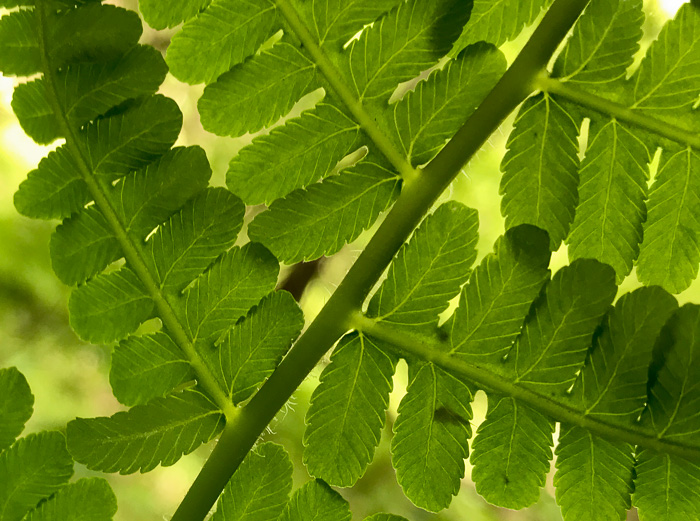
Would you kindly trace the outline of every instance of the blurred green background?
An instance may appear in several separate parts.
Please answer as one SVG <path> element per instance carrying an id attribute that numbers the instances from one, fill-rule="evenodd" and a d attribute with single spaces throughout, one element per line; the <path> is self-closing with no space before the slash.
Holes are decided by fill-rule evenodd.
<path id="1" fill-rule="evenodd" d="M 0 76 L 0 367 L 15 366 L 26 375 L 35 396 L 35 413 L 25 432 L 61 428 L 74 417 L 106 416 L 124 409 L 112 396 L 108 381 L 111 345 L 93 346 L 81 342 L 70 329 L 66 307 L 69 290 L 56 279 L 51 270 L 47 244 L 55 223 L 29 220 L 16 214 L 11 200 L 18 185 L 49 149 L 36 145 L 24 135 L 10 108 L 15 79 Z M 356 487 L 340 491 L 350 502 L 356 520 L 379 511 L 398 513 L 413 521 L 561 520 L 561 516 L 552 496 L 551 474 L 538 504 L 518 512 L 492 507 L 477 495 L 471 483 L 469 466 L 461 490 L 449 509 L 434 515 L 415 508 L 406 500 L 397 485 L 388 450 L 391 428 L 406 382 L 406 365 L 399 365 L 383 440 L 372 465 Z M 210 444 L 181 459 L 177 464 L 142 475 L 107 475 L 119 499 L 118 521 L 169 518 L 211 450 Z M 512 121 L 507 121 L 454 182 L 443 198 L 454 198 L 480 211 L 480 257 L 488 253 L 495 238 L 503 232 L 503 221 L 499 209 L 499 165 Z M 178 144 L 197 144 L 205 148 L 214 171 L 214 184 L 223 184 L 228 161 L 252 136 L 236 139 L 218 138 L 201 130 L 195 105 L 203 87 L 183 85 L 169 76 L 161 91 L 177 101 L 186 118 Z M 283 444 L 295 460 L 295 487 L 309 478 L 301 462 L 305 411 L 322 367 L 318 366 L 278 417 L 263 438 Z M 323 264 L 320 276 L 311 283 L 301 302 L 308 323 L 314 317 L 365 244 L 370 232 Z M 682 5 L 683 0 L 645 0 L 647 18 L 642 52 L 657 35 L 663 23 Z M 165 51 L 171 32 L 145 29 L 142 41 Z M 511 61 L 529 36 L 528 31 L 502 49 Z M 485 396 L 479 393 L 474 404 L 474 430 L 485 414 Z M 679 296 L 681 301 L 700 301 L 700 282 Z M 553 270 L 567 262 L 564 247 L 553 256 Z M 633 273 L 623 284 L 622 292 L 638 285 Z M 78 465 L 77 477 L 94 474 Z M 137 9 L 135 0 L 114 3 Z M 637 519 L 632 511 L 628 519 Z"/>

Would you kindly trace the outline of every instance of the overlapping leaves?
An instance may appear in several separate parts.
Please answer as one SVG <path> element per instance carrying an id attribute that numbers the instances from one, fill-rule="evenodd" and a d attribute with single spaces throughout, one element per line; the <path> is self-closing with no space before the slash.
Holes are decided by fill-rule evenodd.
<path id="1" fill-rule="evenodd" d="M 228 187 L 248 204 L 266 203 L 270 208 L 251 223 L 250 236 L 266 245 L 282 261 L 289 264 L 333 254 L 373 224 L 398 195 L 402 182 L 397 172 L 429 161 L 471 114 L 505 69 L 503 55 L 491 46 L 472 46 L 448 67 L 431 75 L 415 92 L 396 104 L 393 116 L 387 102 L 400 83 L 415 78 L 449 51 L 468 15 L 467 2 L 446 0 L 436 2 L 387 0 L 378 2 L 263 2 L 253 6 L 240 0 L 218 0 L 189 22 L 174 39 L 166 58 L 174 74 L 185 81 L 208 83 L 198 105 L 204 127 L 215 134 L 237 136 L 267 128 L 289 112 L 305 93 L 322 87 L 326 92 L 322 103 L 257 138 L 232 159 L 227 178 Z M 216 60 L 223 48 L 236 43 L 235 52 L 228 53 L 221 69 L 212 70 L 204 56 Z M 351 168 L 341 160 L 361 147 L 370 148 L 362 160 Z M 285 33 L 279 42 L 275 37 L 258 53 L 258 47 L 280 28 Z M 371 22 L 359 38 L 344 48 L 343 43 Z M 154 16 L 156 26 L 163 21 Z"/>
<path id="2" fill-rule="evenodd" d="M 51 5 L 10 13 L 0 22 L 0 41 L 26 41 L 27 62 L 21 67 L 4 63 L 4 73 L 42 72 L 44 76 L 19 86 L 12 103 L 22 125 L 37 142 L 46 143 L 63 136 L 67 142 L 44 159 L 21 186 L 15 197 L 17 209 L 30 217 L 63 219 L 51 240 L 52 265 L 60 280 L 75 287 L 69 302 L 71 326 L 83 340 L 116 344 L 111 376 L 115 396 L 133 408 L 108 418 L 76 419 L 67 428 L 68 447 L 75 458 L 91 468 L 124 473 L 149 470 L 160 464 L 169 465 L 217 435 L 224 426 L 224 412 L 251 396 L 275 368 L 303 326 L 303 316 L 290 295 L 274 292 L 280 265 L 260 243 L 233 247 L 243 223 L 244 204 L 226 189 L 207 187 L 212 172 L 204 151 L 198 147 L 172 147 L 181 130 L 182 116 L 175 101 L 154 93 L 165 76 L 165 63 L 154 48 L 136 45 L 142 29 L 136 15 L 120 8 L 96 4 L 62 7 Z M 88 493 L 84 484 L 59 497 L 31 519 L 65 518 L 63 504 Z M 138 335 L 138 327 L 152 318 L 160 319 L 161 331 Z M 9 420 L 0 435 L 3 444 L 14 438 L 17 425 Z M 25 409 L 14 408 L 19 423 Z"/>
<path id="3" fill-rule="evenodd" d="M 82 479 L 68 484 L 73 472 L 73 461 L 66 448 L 65 436 L 58 431 L 44 431 L 16 439 L 22 433 L 25 424 L 32 414 L 34 399 L 26 379 L 15 367 L 0 369 L 0 386 L 3 390 L 0 401 L 0 518 L 4 521 L 18 521 L 22 519 L 34 521 L 58 521 L 64 519 L 111 521 L 117 509 L 116 498 L 105 480 L 97 478 Z"/>

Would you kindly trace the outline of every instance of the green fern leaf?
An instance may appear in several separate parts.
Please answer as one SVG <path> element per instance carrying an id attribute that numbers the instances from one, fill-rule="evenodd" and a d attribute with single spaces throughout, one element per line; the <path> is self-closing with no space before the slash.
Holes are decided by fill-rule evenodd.
<path id="1" fill-rule="evenodd" d="M 67 429 L 68 447 L 73 457 L 91 469 L 126 474 L 137 471 L 146 472 L 160 464 L 164 466 L 172 465 L 184 454 L 188 454 L 201 444 L 213 439 L 223 429 L 223 419 L 219 409 L 206 397 L 194 389 L 150 401 L 147 405 L 138 405 L 125 412 L 120 412 L 109 418 L 77 419 L 69 423 Z"/>
<path id="2" fill-rule="evenodd" d="M 98 275 L 87 284 L 81 286 L 73 291 L 69 300 L 70 320 L 71 326 L 79 337 L 92 343 L 107 343 L 123 338 L 136 330 L 141 323 L 151 318 L 154 306 L 152 301 L 138 276 L 130 268 L 126 267 L 115 272 Z"/>
<path id="3" fill-rule="evenodd" d="M 417 0 L 409 0 L 375 22 L 374 26 L 350 47 L 348 73 L 360 101 L 387 100 L 400 82 L 408 81 L 435 64 L 451 47 L 468 15 L 467 2 L 450 0 L 435 0 L 428 2 Z"/>
<path id="4" fill-rule="evenodd" d="M 634 56 L 639 47 L 639 41 L 642 35 L 642 24 L 644 20 L 641 0 L 592 0 L 577 23 L 572 36 L 554 64 L 553 76 L 577 84 L 590 84 L 596 87 L 625 78 L 627 68 L 632 64 Z"/>
<path id="5" fill-rule="evenodd" d="M 273 252 L 280 261 L 288 264 L 316 259 L 322 256 L 336 253 L 347 243 L 355 239 L 377 219 L 378 215 L 390 205 L 398 195 L 400 179 L 382 163 L 369 159 L 358 164 L 349 172 L 328 177 L 323 182 L 311 185 L 305 190 L 298 190 L 272 204 L 269 211 L 261 214 L 251 223 L 248 230 L 250 238 L 261 242 Z"/>
<path id="6" fill-rule="evenodd" d="M 642 241 L 642 229 L 646 216 L 645 202 L 647 189 L 648 164 L 651 160 L 646 144 L 627 128 L 614 119 L 604 122 L 593 118 L 589 132 L 589 145 L 579 173 L 581 181 L 579 192 L 580 199 L 570 236 L 567 240 L 570 259 L 593 258 L 614 267 L 619 282 L 630 273 L 634 261 L 639 254 L 639 245 Z"/>
<path id="7" fill-rule="evenodd" d="M 341 496 L 322 481 L 309 481 L 295 492 L 280 517 L 280 521 L 351 521 L 351 514 L 348 504 Z"/>
<path id="8" fill-rule="evenodd" d="M 26 180 L 22 182 L 14 197 L 14 203 L 18 212 L 28 217 L 44 219 L 65 218 L 83 208 L 91 199 L 87 186 L 81 177 L 74 159 L 66 147 L 62 146 L 41 160 L 37 169 L 30 172 Z"/>
<path id="9" fill-rule="evenodd" d="M 500 361 L 512 346 L 520 331 L 531 304 L 549 278 L 548 264 L 550 259 L 549 238 L 545 232 L 530 225 L 521 225 L 511 229 L 496 242 L 493 254 L 487 256 L 473 272 L 469 282 L 462 291 L 459 306 L 444 328 L 449 332 L 450 344 L 450 354 L 461 359 Z"/>
<path id="10" fill-rule="evenodd" d="M 251 205 L 264 203 L 268 205 L 278 198 L 284 197 L 296 189 L 302 188 L 328 175 L 342 158 L 351 152 L 358 137 L 360 127 L 333 104 L 320 103 L 312 110 L 303 113 L 283 126 L 272 130 L 269 135 L 256 138 L 251 146 L 245 147 L 231 161 L 227 176 L 227 184 L 230 190 Z"/>
<path id="11" fill-rule="evenodd" d="M 28 76 L 41 71 L 41 59 L 34 13 L 29 10 L 21 10 L 0 18 L 0 72 L 9 76 Z"/>
<path id="12" fill-rule="evenodd" d="M 380 514 L 375 514 L 364 519 L 364 521 L 408 521 L 404 517 L 396 515 L 391 514 L 379 513 Z"/>
<path id="13" fill-rule="evenodd" d="M 310 474 L 332 485 L 345 487 L 353 485 L 364 473 L 379 443 L 388 405 L 396 363 L 395 357 L 387 353 L 371 339 L 361 334 L 350 334 L 343 338 L 332 354 L 330 366 L 321 374 L 320 383 L 313 393 L 306 419 L 307 427 L 304 434 L 304 462 Z"/>
<path id="14" fill-rule="evenodd" d="M 237 137 L 249 132 L 255 132 L 275 122 L 279 117 L 288 113 L 296 102 L 304 95 L 314 90 L 320 86 L 316 78 L 316 66 L 298 48 L 284 41 L 275 44 L 270 50 L 254 56 L 222 75 L 215 82 L 208 84 L 198 103 L 198 107 L 203 127 L 216 135 Z"/>
<path id="15" fill-rule="evenodd" d="M 458 294 L 460 287 L 468 277 L 472 265 L 476 257 L 476 245 L 478 238 L 478 216 L 476 211 L 456 202 L 448 202 L 441 206 L 421 224 L 408 244 L 404 246 L 391 266 L 387 279 L 370 302 L 367 316 L 378 321 L 404 327 L 413 327 L 437 324 L 438 316 L 447 306 L 449 300 Z"/>
<path id="16" fill-rule="evenodd" d="M 173 38 L 167 52 L 166 60 L 173 75 L 180 80 L 191 84 L 212 82 L 220 75 L 255 53 L 259 46 L 280 28 L 274 4 L 268 0 L 253 2 L 242 0 L 213 0 L 207 8 L 195 18 L 187 22 Z"/>
<path id="17" fill-rule="evenodd" d="M 264 296 L 273 290 L 277 281 L 279 266 L 277 261 L 265 248 L 255 243 L 249 243 L 241 248 L 234 247 L 219 258 L 215 264 L 197 280 L 193 286 L 185 293 L 184 312 L 186 330 L 194 342 L 205 343 L 215 341 Z"/>
<path id="18" fill-rule="evenodd" d="M 592 341 L 592 333 L 612 302 L 617 290 L 613 269 L 588 258 L 576 261 L 556 273 L 540 298 L 535 304 L 506 364 L 515 372 L 515 382 L 553 394 L 558 391 L 565 392 L 574 381 L 577 372 L 583 364 L 586 353 Z"/>
<path id="19" fill-rule="evenodd" d="M 501 166 L 504 174 L 501 183 L 502 202 L 501 209 L 506 219 L 506 229 L 520 224 L 532 224 L 549 232 L 552 250 L 556 250 L 568 233 L 578 200 L 578 145 L 577 141 L 578 125 L 565 106 L 547 94 L 541 94 L 526 101 L 519 112 L 507 144 L 508 149 Z"/>
<path id="20" fill-rule="evenodd" d="M 415 166 L 429 162 L 450 137 L 454 135 L 490 91 L 506 69 L 505 58 L 502 53 L 490 46 L 476 46 L 464 52 L 454 61 L 448 63 L 445 69 L 435 72 L 425 81 L 419 83 L 415 91 L 406 95 L 394 108 L 394 127 L 405 156 Z"/>
<path id="21" fill-rule="evenodd" d="M 177 0 L 171 1 L 166 4 L 158 0 L 139 0 L 139 8 L 146 22 L 153 28 L 159 30 L 174 27 L 183 22 L 187 21 L 195 16 L 202 10 L 208 6 L 211 0 Z"/>
<path id="22" fill-rule="evenodd" d="M 700 153 L 689 147 L 682 150 L 664 152 L 647 204 L 648 216 L 644 226 L 644 242 L 642 243 L 637 268 L 638 277 L 643 283 L 660 285 L 672 293 L 678 293 L 686 289 L 697 276 L 700 259 L 700 224 L 696 218 L 700 209 Z"/>
<path id="23" fill-rule="evenodd" d="M 248 454 L 232 478 L 228 483 L 218 503 L 216 511 L 212 517 L 212 521 L 276 521 L 281 514 L 287 502 L 292 486 L 292 464 L 287 453 L 282 446 L 271 443 L 264 443 Z"/>
<path id="24" fill-rule="evenodd" d="M 15 367 L 0 369 L 0 388 L 4 389 L 0 397 L 0 452 L 8 448 L 22 432 L 25 424 L 31 416 L 33 411 L 34 398 L 25 378 Z"/>
<path id="25" fill-rule="evenodd" d="M 156 50 L 147 46 L 136 46 L 119 58 L 106 63 L 79 63 L 58 72 L 56 86 L 60 103 L 70 122 L 76 129 L 128 99 L 155 93 L 165 77 L 167 70 L 164 60 Z M 12 107 L 24 131 L 38 143 L 48 144 L 63 135 L 45 90 L 45 80 L 41 78 L 18 86 L 14 91 Z"/>
<path id="26" fill-rule="evenodd" d="M 24 519 L 28 521 L 64 521 L 68 519 L 72 521 L 111 521 L 117 510 L 117 500 L 106 480 L 95 478 L 84 478 L 63 487 L 46 501 L 39 504 L 37 508 L 29 513 Z"/>
<path id="27" fill-rule="evenodd" d="M 640 452 L 637 456 L 634 502 L 638 509 L 640 521 L 674 521 L 678 520 L 689 521 L 700 518 L 700 466 L 696 461 L 673 457 L 667 454 L 661 454 L 645 449 Z"/>
<path id="28" fill-rule="evenodd" d="M 189 363 L 171 337 L 161 331 L 152 335 L 132 336 L 119 343 L 113 351 L 110 375 L 110 382 L 115 397 L 122 403 L 129 406 L 144 404 L 154 398 L 164 397 L 179 385 L 188 381 L 194 381 L 196 377 Z"/>
<path id="29" fill-rule="evenodd" d="M 319 43 L 339 48 L 367 24 L 374 22 L 384 13 L 390 10 L 403 0 L 325 0 L 324 1 L 308 3 L 302 2 L 299 7 L 306 12 L 308 19 L 313 20 L 310 28 Z"/>
<path id="30" fill-rule="evenodd" d="M 548 7 L 552 0 L 474 0 L 469 20 L 454 46 L 454 50 L 458 51 L 473 43 L 484 41 L 499 46 L 503 43 L 516 37 L 525 26 L 531 24 L 540 13 L 542 9 Z"/>
<path id="31" fill-rule="evenodd" d="M 169 150 L 177 138 L 182 126 L 182 115 L 175 101 L 160 95 L 155 95 L 133 105 L 124 113 L 107 118 L 99 119 L 87 126 L 84 137 L 84 146 L 89 166 L 93 172 L 110 176 L 119 173 L 127 173 L 148 164 Z"/>
<path id="32" fill-rule="evenodd" d="M 239 200 L 222 188 L 209 188 L 187 202 L 179 212 L 171 217 L 169 221 L 159 228 L 147 243 L 148 256 L 146 261 L 159 287 L 178 292 L 182 290 L 205 270 L 214 260 L 234 243 L 243 223 L 244 207 Z"/>
<path id="33" fill-rule="evenodd" d="M 435 512 L 447 507 L 458 490 L 465 470 L 464 461 L 468 454 L 468 440 L 471 436 L 471 410 L 472 392 L 463 382 L 431 363 L 409 364 L 409 383 L 406 394 L 400 404 L 391 447 L 393 465 L 397 473 L 397 479 L 407 497 L 419 507 Z"/>
<path id="34" fill-rule="evenodd" d="M 70 63 L 78 63 L 116 60 L 136 45 L 142 33 L 142 26 L 137 13 L 116 6 L 97 3 L 90 3 L 59 15 L 52 27 L 50 38 L 50 59 L 55 67 L 60 68 Z"/>
<path id="35" fill-rule="evenodd" d="M 58 432 L 43 432 L 36 434 L 31 434 L 19 440 L 7 450 L 0 454 L 0 513 L 2 521 L 19 521 L 42 500 L 48 498 L 68 482 L 73 473 L 73 462 L 67 450 L 64 436 Z"/>
<path id="36" fill-rule="evenodd" d="M 597 437 L 584 429 L 562 425 L 557 450 L 557 472 L 554 483 L 556 488 L 557 503 L 561 506 L 564 519 L 597 521 L 624 520 L 631 505 L 630 495 L 633 489 L 633 447 L 628 443 L 610 441 Z"/>
<path id="37" fill-rule="evenodd" d="M 663 326 L 677 307 L 676 299 L 658 287 L 640 289 L 622 297 L 608 315 L 602 333 L 598 336 L 586 365 L 580 374 L 573 391 L 573 398 L 588 415 L 613 423 L 629 426 L 634 425 L 645 404 L 647 374 L 653 346 Z M 557 491 L 557 502 L 561 505 L 565 520 L 587 519 L 604 521 L 610 519 L 624 519 L 626 510 L 630 508 L 630 496 L 633 489 L 634 465 L 633 448 L 630 444 L 605 440 L 580 428 L 563 425 L 557 449 L 557 472 L 554 480 Z"/>
<path id="38" fill-rule="evenodd" d="M 697 82 L 700 75 L 700 12 L 696 4 L 685 4 L 678 12 L 675 18 L 665 25 L 655 43 L 651 46 L 634 79 L 634 88 L 631 107 L 641 109 L 658 117 L 664 118 L 668 111 L 676 111 L 681 108 L 692 106 L 697 100 L 698 93 Z"/>
<path id="39" fill-rule="evenodd" d="M 485 420 L 479 427 L 473 443 L 470 461 L 473 466 L 472 476 L 477 492 L 489 502 L 506 508 L 519 509 L 530 505 L 539 499 L 539 489 L 544 485 L 546 476 L 550 468 L 552 437 L 555 427 L 554 422 L 540 413 L 524 405 L 509 397 L 500 397 L 489 392 L 488 399 L 488 412 Z"/>
<path id="40" fill-rule="evenodd" d="M 221 386 L 235 405 L 250 398 L 267 377 L 271 374 L 300 332 L 304 324 L 303 315 L 292 296 L 286 292 L 275 292 L 264 298 L 245 318 L 230 329 L 222 341 L 202 354 L 209 364 L 213 374 L 219 379 Z"/>

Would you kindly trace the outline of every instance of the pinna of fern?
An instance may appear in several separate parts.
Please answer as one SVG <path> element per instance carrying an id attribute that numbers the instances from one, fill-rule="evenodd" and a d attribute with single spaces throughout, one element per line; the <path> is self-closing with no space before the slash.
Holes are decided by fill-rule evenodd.
<path id="1" fill-rule="evenodd" d="M 4 54 L 3 73 L 20 75 L 43 74 L 39 78 L 17 86 L 12 105 L 25 131 L 41 144 L 63 137 L 65 143 L 45 157 L 18 190 L 14 201 L 20 213 L 35 218 L 62 219 L 51 240 L 51 258 L 55 273 L 67 284 L 76 285 L 69 302 L 72 328 L 85 340 L 104 343 L 116 342 L 110 379 L 116 397 L 132 409 L 108 418 L 75 421 L 67 427 L 71 455 L 96 469 L 126 473 L 171 464 L 220 432 L 226 415 L 235 414 L 235 405 L 248 399 L 287 350 L 303 326 L 303 316 L 290 294 L 274 291 L 279 268 L 277 260 L 260 244 L 233 246 L 243 223 L 244 205 L 226 189 L 207 187 L 211 171 L 204 151 L 198 147 L 172 147 L 180 131 L 183 118 L 175 102 L 156 93 L 168 69 L 156 49 L 138 44 L 142 26 L 137 14 L 111 5 L 41 2 L 10 13 L 0 20 L 0 33 L 5 41 L 22 42 L 17 53 Z M 156 317 L 163 327 L 153 334 L 133 335 L 140 325 Z"/>
<path id="2" fill-rule="evenodd" d="M 617 95 L 636 42 L 639 2 L 592 2 L 554 66 L 553 75 L 537 81 L 544 92 L 523 105 L 504 163 L 504 209 L 509 230 L 474 271 L 477 213 L 453 201 L 434 210 L 400 252 L 363 314 L 355 309 L 338 328 L 356 329 L 340 341 L 314 395 L 307 420 L 305 464 L 315 478 L 287 499 L 291 487 L 290 466 L 282 448 L 266 443 L 248 454 L 221 497 L 215 519 L 236 519 L 267 506 L 264 519 L 350 519 L 347 504 L 327 485 L 350 486 L 364 473 L 378 442 L 397 358 L 409 361 L 409 387 L 400 407 L 391 449 L 399 483 L 414 504 L 435 512 L 447 506 L 461 483 L 471 430 L 471 399 L 477 387 L 488 392 L 489 411 L 472 444 L 473 478 L 480 493 L 492 503 L 518 509 L 535 501 L 549 466 L 555 422 L 562 424 L 557 450 L 557 498 L 567 519 L 620 519 L 633 502 L 644 519 L 699 518 L 698 409 L 695 329 L 699 312 L 657 287 L 641 288 L 612 304 L 623 269 L 602 254 L 586 253 L 550 278 L 549 251 L 565 238 L 574 215 L 584 214 L 585 174 L 571 154 L 581 121 L 574 105 L 613 116 L 607 130 L 646 143 L 647 132 L 684 142 L 689 176 L 694 172 L 695 147 L 670 117 L 654 119 L 643 102 L 681 81 L 684 92 L 698 52 L 695 38 L 674 60 L 655 65 L 675 41 L 698 24 L 698 12 L 688 5 L 653 46 L 634 81 L 641 96 L 627 105 Z M 16 206 L 27 216 L 64 219 L 51 242 L 53 266 L 61 280 L 78 286 L 70 301 L 71 323 L 81 337 L 98 342 L 117 341 L 111 378 L 115 395 L 132 410 L 110 417 L 70 422 L 67 435 L 72 455 L 92 468 L 126 473 L 172 463 L 245 413 L 234 406 L 247 400 L 273 370 L 303 326 L 301 314 L 289 295 L 274 292 L 278 261 L 261 245 L 233 246 L 242 222 L 243 203 L 228 191 L 206 187 L 210 170 L 199 148 L 172 148 L 182 120 L 173 102 L 154 94 L 166 70 L 158 54 L 137 45 L 141 27 L 133 15 L 116 7 L 60 1 L 24 7 L 0 20 L 0 41 L 12 42 L 19 50 L 0 59 L 5 74 L 44 76 L 18 88 L 12 105 L 26 131 L 40 143 L 63 137 L 67 143 L 44 159 L 16 194 Z M 473 112 L 506 68 L 502 54 L 481 39 L 497 45 L 512 37 L 549 1 L 519 2 L 514 24 L 498 25 L 510 2 L 411 1 L 327 2 L 213 0 L 171 10 L 154 1 L 143 3 L 155 26 L 186 22 L 174 39 L 166 60 L 180 80 L 208 83 L 199 105 L 205 127 L 225 135 L 237 135 L 269 125 L 306 93 L 323 87 L 324 102 L 256 141 L 232 161 L 227 183 L 247 204 L 270 203 L 249 231 L 285 263 L 332 253 L 354 238 L 423 175 L 420 170 Z M 388 101 L 398 83 L 412 78 L 452 50 L 456 58 L 392 106 Z M 629 161 L 610 154 L 602 136 L 583 161 L 609 161 L 609 187 L 628 174 Z M 336 163 L 358 147 L 367 147 L 366 157 L 346 172 L 335 172 Z M 532 150 L 539 143 L 541 172 L 563 176 L 534 175 L 518 161 Z M 615 83 L 607 97 L 587 95 L 577 84 Z M 529 199 L 517 200 L 533 183 L 545 197 L 532 213 Z M 447 323 L 438 327 L 438 315 L 457 294 L 461 304 Z M 161 319 L 162 331 L 134 337 L 138 326 L 151 318 Z M 281 29 L 283 36 L 266 51 L 255 50 Z M 344 48 L 345 41 L 371 21 L 359 39 Z M 642 157 L 631 144 L 627 157 Z M 370 519 L 399 519 L 382 513 Z"/>

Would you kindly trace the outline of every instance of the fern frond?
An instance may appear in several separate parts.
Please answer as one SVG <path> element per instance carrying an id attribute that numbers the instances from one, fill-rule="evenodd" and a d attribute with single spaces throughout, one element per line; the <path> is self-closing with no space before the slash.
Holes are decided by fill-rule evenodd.
<path id="1" fill-rule="evenodd" d="M 39 142 L 64 137 L 67 143 L 44 159 L 16 194 L 16 206 L 29 216 L 63 219 L 51 241 L 53 269 L 66 284 L 78 284 L 69 301 L 71 324 L 80 337 L 93 342 L 117 342 L 111 378 L 116 396 L 134 408 L 109 418 L 81 419 L 69 423 L 68 444 L 74 456 L 92 468 L 125 473 L 173 463 L 219 433 L 238 403 L 250 397 L 274 369 L 304 325 L 297 304 L 286 294 L 273 294 L 280 265 L 259 243 L 231 248 L 243 224 L 244 204 L 225 188 L 207 188 L 211 170 L 204 152 L 199 147 L 171 148 L 180 133 L 183 118 L 174 100 L 154 94 L 165 74 L 163 62 L 154 49 L 136 45 L 142 29 L 135 14 L 110 5 L 58 6 L 43 4 L 8 15 L 8 19 L 19 16 L 27 41 L 36 40 L 42 77 L 18 89 L 14 106 L 27 127 L 46 124 L 50 132 L 34 134 Z M 145 337 L 130 336 L 150 318 L 159 318 L 164 330 Z M 156 67 L 131 84 L 135 74 L 150 64 Z M 67 24 L 86 29 L 73 39 Z M 109 264 L 123 259 L 123 265 L 106 273 Z M 10 34 L 19 26 L 2 19 Z M 241 335 L 256 337 L 254 344 L 243 343 Z M 27 104 L 38 98 L 39 113 Z"/>

